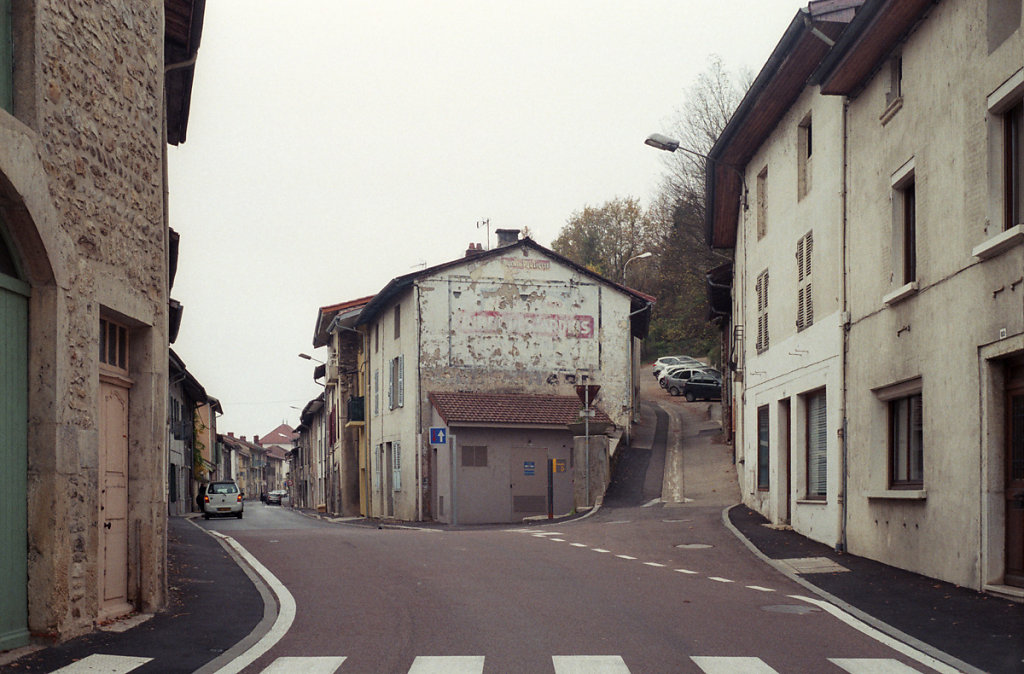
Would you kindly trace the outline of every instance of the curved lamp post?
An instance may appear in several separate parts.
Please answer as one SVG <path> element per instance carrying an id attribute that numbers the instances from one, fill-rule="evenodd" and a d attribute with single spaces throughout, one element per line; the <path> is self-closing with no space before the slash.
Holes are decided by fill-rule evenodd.
<path id="1" fill-rule="evenodd" d="M 720 162 L 713 158 L 705 154 L 680 146 L 680 141 L 661 134 L 655 133 L 647 137 L 644 142 L 647 145 L 663 151 L 672 152 L 680 151 L 700 157 L 714 163 L 728 168 L 734 171 L 740 177 L 743 189 L 742 200 L 743 209 L 748 211 L 748 202 L 747 197 L 748 191 L 744 174 L 740 169 L 733 165 Z"/>

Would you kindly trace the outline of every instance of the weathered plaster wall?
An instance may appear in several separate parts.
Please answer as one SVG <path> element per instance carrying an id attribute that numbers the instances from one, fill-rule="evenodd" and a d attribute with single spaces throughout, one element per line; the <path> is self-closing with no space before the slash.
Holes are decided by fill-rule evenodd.
<path id="1" fill-rule="evenodd" d="M 988 111 L 989 97 L 1014 75 L 1020 77 L 1024 46 L 1021 27 L 997 26 L 1005 41 L 989 50 L 986 3 L 939 3 L 903 44 L 903 106 L 885 125 L 879 121 L 889 83 L 884 73 L 877 75 L 850 105 L 850 232 L 851 306 L 849 405 L 850 466 L 849 547 L 851 552 L 976 589 L 1001 576 L 1004 537 L 1000 517 L 988 514 L 993 505 L 1001 510 L 1002 475 L 984 468 L 1003 461 L 1001 423 L 990 423 L 1003 399 L 998 381 L 987 373 L 998 368 L 984 354 L 1001 357 L 1014 353 L 1024 332 L 1024 304 L 1021 287 L 1024 252 L 1020 246 L 982 262 L 971 251 L 1001 231 L 999 173 L 993 168 L 993 133 L 998 134 L 999 120 Z M 887 406 L 874 391 L 913 378 L 921 379 L 923 406 L 924 486 L 914 498 L 888 489 Z M 894 219 L 889 202 L 894 172 L 913 163 L 917 212 L 917 291 L 887 307 L 882 297 L 900 287 Z"/>
<path id="2" fill-rule="evenodd" d="M 799 533 L 832 546 L 839 541 L 842 450 L 842 359 L 842 228 L 842 100 L 820 96 L 816 87 L 807 87 L 748 164 L 746 178 L 750 191 L 750 209 L 742 213 L 735 264 L 734 322 L 744 327 L 742 380 L 735 385 L 737 450 L 741 463 L 738 473 L 743 501 L 775 522 L 790 522 Z M 803 395 L 825 387 L 828 419 L 827 500 L 806 500 L 806 447 L 804 426 Z M 797 328 L 799 274 L 796 255 L 798 240 L 813 231 L 811 270 L 813 324 L 801 330 Z M 769 411 L 771 465 L 768 490 L 757 489 L 758 447 L 757 410 L 764 405 Z M 758 319 L 757 277 L 768 269 L 768 350 L 757 353 Z M 800 192 L 801 125 L 811 121 L 813 152 L 807 162 L 807 190 Z M 758 231 L 758 174 L 767 166 L 763 232 Z M 785 443 L 791 443 L 788 464 Z"/>

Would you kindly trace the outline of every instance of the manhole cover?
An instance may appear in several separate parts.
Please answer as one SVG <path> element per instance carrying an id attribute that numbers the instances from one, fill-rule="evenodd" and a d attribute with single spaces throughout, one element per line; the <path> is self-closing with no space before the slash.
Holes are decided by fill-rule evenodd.
<path id="1" fill-rule="evenodd" d="M 795 572 L 799 574 L 829 573 L 846 572 L 850 570 L 828 558 L 824 557 L 812 557 L 810 558 L 802 558 L 780 559 L 778 561 L 789 566 Z"/>
<path id="2" fill-rule="evenodd" d="M 714 547 L 709 544 L 696 543 L 691 544 L 678 544 L 674 547 L 681 549 L 690 549 L 694 550 L 699 549 L 708 549 Z"/>
<path id="3" fill-rule="evenodd" d="M 771 605 L 761 607 L 763 611 L 799 615 L 804 615 L 822 610 L 816 607 L 800 605 Z"/>

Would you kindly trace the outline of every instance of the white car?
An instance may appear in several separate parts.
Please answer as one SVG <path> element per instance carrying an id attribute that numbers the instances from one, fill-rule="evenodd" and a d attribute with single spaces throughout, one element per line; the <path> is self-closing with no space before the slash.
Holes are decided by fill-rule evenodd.
<path id="1" fill-rule="evenodd" d="M 243 519 L 244 504 L 241 491 L 233 481 L 216 481 L 210 483 L 207 487 L 203 503 L 203 515 L 205 519 L 215 516 L 232 516 Z"/>
<path id="2" fill-rule="evenodd" d="M 686 365 L 695 367 L 702 365 L 695 359 L 688 356 L 668 356 L 657 359 L 654 364 L 653 369 L 653 373 L 656 378 L 660 378 L 665 369 L 675 366 L 682 366 Z"/>

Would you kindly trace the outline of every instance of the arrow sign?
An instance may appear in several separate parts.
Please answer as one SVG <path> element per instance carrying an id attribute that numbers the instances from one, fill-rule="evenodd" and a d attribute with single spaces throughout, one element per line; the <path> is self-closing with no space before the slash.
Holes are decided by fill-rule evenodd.
<path id="1" fill-rule="evenodd" d="M 429 429 L 430 445 L 442 445 L 447 444 L 447 431 L 446 427 L 430 427 Z"/>

